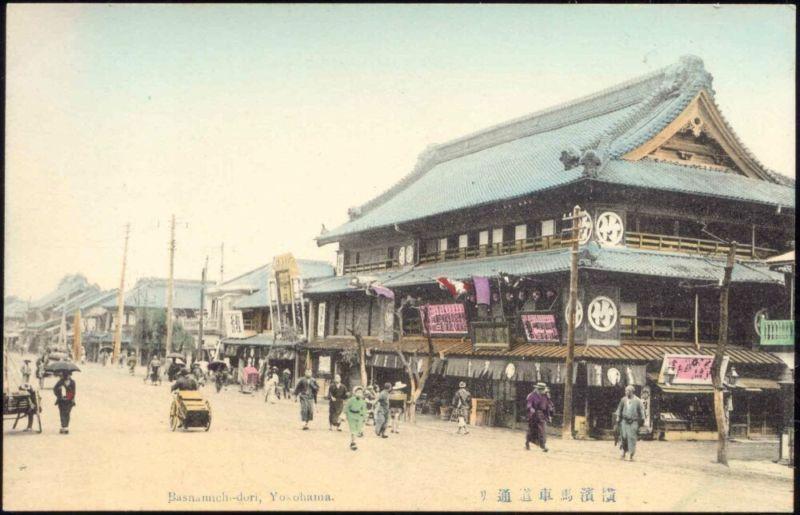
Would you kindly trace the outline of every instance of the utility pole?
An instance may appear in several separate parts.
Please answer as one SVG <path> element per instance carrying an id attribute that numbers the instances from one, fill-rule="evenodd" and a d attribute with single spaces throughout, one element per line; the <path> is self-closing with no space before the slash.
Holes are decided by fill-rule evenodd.
<path id="1" fill-rule="evenodd" d="M 129 222 L 126 226 L 125 238 L 120 285 L 118 293 L 117 320 L 115 328 L 113 352 L 112 353 L 112 365 L 118 358 L 121 350 L 122 328 L 122 322 L 124 311 L 124 284 L 129 234 L 130 225 Z"/>
<path id="2" fill-rule="evenodd" d="M 169 270 L 167 296 L 167 308 L 166 321 L 167 325 L 166 344 L 165 343 L 167 353 L 172 352 L 172 336 L 173 330 L 172 326 L 173 312 L 173 282 L 174 262 L 175 240 L 175 217 L 173 214 L 171 220 L 170 244 L 169 249 L 170 253 L 169 262 Z"/>
<path id="3" fill-rule="evenodd" d="M 220 271 L 220 283 L 221 285 L 224 281 L 224 241 L 221 245 L 221 252 Z"/>
<path id="4" fill-rule="evenodd" d="M 205 285 L 208 262 L 208 255 L 205 259 L 205 264 L 202 270 L 201 285 L 200 310 L 199 325 L 199 349 L 202 355 L 204 340 L 204 328 L 205 306 L 204 302 L 205 292 Z"/>
<path id="5" fill-rule="evenodd" d="M 724 380 L 722 366 L 728 338 L 728 332 L 729 312 L 728 314 L 730 284 L 735 260 L 737 243 L 733 241 L 730 245 L 721 286 L 720 297 L 720 315 L 719 336 L 712 368 L 714 391 L 714 409 L 718 435 L 717 458 L 718 463 L 728 466 L 727 455 L 727 437 L 723 391 L 723 384 Z"/>
<path id="6" fill-rule="evenodd" d="M 566 440 L 572 440 L 573 394 L 573 377 L 575 337 L 575 326 L 578 285 L 578 259 L 581 210 L 577 204 L 573 209 L 571 218 L 572 222 L 571 235 L 571 252 L 569 298 L 568 302 L 569 312 L 567 323 L 567 353 L 565 366 L 566 370 L 566 376 L 564 380 L 564 401 L 562 431 L 562 438 Z"/>

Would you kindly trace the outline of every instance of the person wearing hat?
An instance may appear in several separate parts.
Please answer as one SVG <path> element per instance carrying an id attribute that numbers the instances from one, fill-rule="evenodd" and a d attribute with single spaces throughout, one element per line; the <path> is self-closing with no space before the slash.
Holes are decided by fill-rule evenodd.
<path id="1" fill-rule="evenodd" d="M 392 387 L 391 383 L 385 383 L 383 388 L 377 397 L 375 411 L 375 434 L 383 438 L 389 438 L 385 433 L 389 416 L 389 400 Z"/>
<path id="2" fill-rule="evenodd" d="M 525 445 L 526 450 L 530 450 L 530 442 L 536 442 L 544 452 L 548 452 L 546 445 L 546 421 L 552 417 L 553 405 L 545 394 L 547 387 L 545 383 L 539 382 L 531 393 L 527 397 L 526 401 L 528 414 L 528 428 Z"/>
<path id="3" fill-rule="evenodd" d="M 399 434 L 399 421 L 400 417 L 404 412 L 407 396 L 403 390 L 406 386 L 405 384 L 398 380 L 393 387 L 389 396 L 389 403 L 391 419 L 391 432 L 394 433 Z"/>
<path id="4" fill-rule="evenodd" d="M 30 359 L 25 359 L 23 364 L 20 370 L 22 377 L 22 381 L 25 385 L 29 383 L 30 376 L 32 372 L 30 365 Z"/>
<path id="5" fill-rule="evenodd" d="M 348 424 L 351 435 L 351 440 L 350 447 L 353 451 L 357 449 L 355 438 L 363 436 L 363 429 L 367 416 L 367 405 L 364 396 L 364 388 L 361 386 L 356 386 L 351 397 L 344 403 L 344 411 Z"/>
<path id="6" fill-rule="evenodd" d="M 189 370 L 185 368 L 182 368 L 177 372 L 178 378 L 172 386 L 170 391 L 181 390 L 198 390 L 198 385 L 196 381 L 192 375 L 190 375 Z"/>
<path id="7" fill-rule="evenodd" d="M 291 382 L 292 374 L 290 370 L 287 368 L 283 370 L 281 378 L 281 382 L 283 393 L 284 399 L 290 399 L 291 395 Z"/>
<path id="8" fill-rule="evenodd" d="M 56 397 L 56 404 L 59 409 L 61 424 L 60 434 L 68 434 L 68 428 L 70 420 L 71 409 L 75 406 L 76 385 L 69 371 L 63 371 L 59 380 L 53 387 L 53 391 Z"/>
<path id="9" fill-rule="evenodd" d="M 466 383 L 462 380 L 459 384 L 459 388 L 456 392 L 453 398 L 452 403 L 455 413 L 458 418 L 458 425 L 457 434 L 469 434 L 467 426 L 471 409 L 471 394 L 466 388 Z"/>

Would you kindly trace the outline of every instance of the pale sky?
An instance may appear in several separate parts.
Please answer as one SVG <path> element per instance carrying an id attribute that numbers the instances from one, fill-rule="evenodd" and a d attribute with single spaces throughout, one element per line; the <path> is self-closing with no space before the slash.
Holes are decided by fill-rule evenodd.
<path id="1" fill-rule="evenodd" d="M 425 147 L 598 90 L 676 62 L 682 54 L 698 54 L 713 75 L 718 104 L 741 138 L 766 166 L 786 175 L 795 176 L 795 11 L 793 6 L 714 6 L 342 5 L 30 5 L 10 5 L 7 10 L 5 293 L 35 299 L 51 291 L 65 274 L 80 272 L 104 288 L 118 287 L 125 222 L 132 223 L 126 289 L 140 276 L 168 276 L 169 215 L 177 216 L 176 277 L 199 279 L 205 256 L 209 256 L 209 280 L 219 279 L 220 243 L 224 241 L 226 279 L 266 263 L 276 254 L 291 251 L 297 257 L 334 261 L 335 244 L 318 248 L 313 240 L 324 222 L 329 229 L 345 221 L 347 208 L 368 201 L 408 173 Z"/>

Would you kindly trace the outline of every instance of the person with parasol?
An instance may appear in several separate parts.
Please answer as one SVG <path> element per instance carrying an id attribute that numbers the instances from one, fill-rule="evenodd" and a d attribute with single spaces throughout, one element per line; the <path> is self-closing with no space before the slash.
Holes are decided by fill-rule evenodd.
<path id="1" fill-rule="evenodd" d="M 68 434 L 68 430 L 72 408 L 76 405 L 75 401 L 76 395 L 76 384 L 71 375 L 73 371 L 81 371 L 74 363 L 63 361 L 59 361 L 47 365 L 47 370 L 61 375 L 60 380 L 53 386 L 53 391 L 56 397 L 55 403 L 58 407 L 61 421 L 61 425 L 60 434 Z"/>

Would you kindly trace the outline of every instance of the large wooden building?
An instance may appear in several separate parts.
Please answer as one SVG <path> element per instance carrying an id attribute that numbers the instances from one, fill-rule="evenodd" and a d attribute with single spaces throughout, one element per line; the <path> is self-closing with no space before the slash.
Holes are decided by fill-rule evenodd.
<path id="1" fill-rule="evenodd" d="M 396 353 L 399 344 L 406 353 L 425 348 L 424 326 L 431 330 L 437 356 L 426 393 L 429 409 L 450 398 L 459 380 L 466 380 L 474 395 L 496 400 L 496 424 L 513 425 L 524 417 L 524 399 L 534 383 L 542 381 L 550 385 L 557 408 L 561 412 L 566 348 L 565 308 L 569 281 L 570 254 L 565 216 L 578 204 L 582 209 L 575 386 L 576 431 L 602 437 L 612 426 L 611 413 L 626 384 L 634 384 L 648 406 L 645 430 L 666 438 L 709 437 L 714 426 L 707 363 L 719 334 L 719 287 L 730 242 L 738 243 L 732 280 L 727 385 L 732 434 L 772 434 L 781 429 L 779 385 L 787 364 L 767 349 L 793 352 L 793 346 L 768 347 L 760 335 L 762 320 L 790 319 L 790 299 L 784 275 L 771 270 L 763 261 L 794 248 L 795 182 L 766 168 L 743 144 L 716 105 L 711 78 L 699 58 L 688 56 L 671 66 L 577 100 L 510 121 L 425 150 L 413 171 L 378 197 L 349 211 L 350 221 L 317 237 L 319 245 L 338 243 L 336 276 L 307 285 L 305 294 L 312 302 L 309 350 L 315 361 L 334 362 L 329 373 L 345 369 L 354 345 L 353 332 L 362 335 L 369 349 L 370 372 L 376 382 L 406 378 Z M 436 283 L 440 276 L 456 282 L 488 277 L 492 297 L 488 305 L 457 301 Z M 419 309 L 404 310 L 401 329 L 393 312 L 408 294 L 433 307 L 427 325 L 420 322 Z M 366 295 L 364 285 L 372 283 L 391 289 L 396 298 Z"/>

